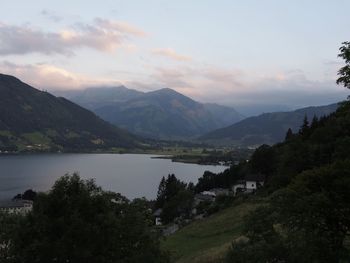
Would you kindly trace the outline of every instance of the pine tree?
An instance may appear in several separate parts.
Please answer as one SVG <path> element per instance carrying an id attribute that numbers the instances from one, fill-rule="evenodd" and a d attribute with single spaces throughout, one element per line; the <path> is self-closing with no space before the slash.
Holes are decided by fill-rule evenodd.
<path id="1" fill-rule="evenodd" d="M 319 119 L 318 118 L 315 114 L 312 120 L 310 128 L 313 129 L 317 128 L 318 126 Z"/>
<path id="2" fill-rule="evenodd" d="M 291 128 L 289 128 L 286 134 L 285 139 L 286 141 L 291 139 L 293 137 L 293 133 Z"/>
<path id="3" fill-rule="evenodd" d="M 307 134 L 307 133 L 309 129 L 309 123 L 306 113 L 305 115 L 302 126 L 301 127 L 299 131 L 299 133 L 303 135 Z"/>
<path id="4" fill-rule="evenodd" d="M 165 201 L 166 183 L 165 177 L 163 176 L 159 185 L 157 195 L 156 203 L 156 207 L 159 208 L 163 207 Z"/>

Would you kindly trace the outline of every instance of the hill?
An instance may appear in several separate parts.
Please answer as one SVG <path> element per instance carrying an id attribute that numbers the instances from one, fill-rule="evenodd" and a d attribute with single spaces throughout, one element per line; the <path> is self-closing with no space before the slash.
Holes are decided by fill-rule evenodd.
<path id="1" fill-rule="evenodd" d="M 350 146 L 350 102 L 340 103 L 336 111 L 325 117 L 317 118 L 310 124 L 305 123 L 297 133 L 290 133 L 284 141 L 273 146 L 263 145 L 255 151 L 249 161 L 232 166 L 224 172 L 208 177 L 203 176 L 195 187 L 205 191 L 215 187 L 228 188 L 247 175 L 254 174 L 265 177 L 265 185 L 256 194 L 236 199 L 230 207 L 199 221 L 195 221 L 165 239 L 163 246 L 172 252 L 175 262 L 205 262 L 209 263 L 236 262 L 347 262 L 350 257 L 350 238 L 348 234 L 350 210 L 349 204 L 350 192 L 350 154 L 348 150 Z"/>
<path id="2" fill-rule="evenodd" d="M 244 118 L 232 108 L 214 104 L 203 104 L 195 101 L 171 89 L 162 89 L 150 92 L 141 92 L 123 87 L 117 87 L 113 88 L 91 88 L 81 91 L 60 93 L 78 104 L 91 110 L 106 121 L 119 126 L 139 135 L 155 139 L 169 139 L 174 140 L 191 138 L 236 122 Z"/>
<path id="3" fill-rule="evenodd" d="M 22 82 L 18 79 L 12 76 L 0 74 L 0 151 L 77 151 L 107 149 L 114 147 L 119 147 L 128 148 L 137 146 L 136 138 L 127 132 L 112 125 L 104 121 L 91 112 L 79 106 L 64 98 L 59 98 L 52 95 L 47 92 L 40 91 Z"/>
<path id="4" fill-rule="evenodd" d="M 307 116 L 310 121 L 315 116 L 320 117 L 326 115 L 328 115 L 336 110 L 339 104 L 332 104 L 326 106 L 310 107 L 304 108 L 289 112 L 283 112 L 267 113 L 252 117 L 247 118 L 239 122 L 224 128 L 213 131 L 200 137 L 199 140 L 216 144 L 242 146 L 254 146 L 264 144 L 272 144 L 283 141 L 284 138 L 288 129 L 291 128 L 294 132 L 299 130 L 305 116 Z"/>
<path id="5" fill-rule="evenodd" d="M 244 218 L 260 204 L 252 202 L 239 203 L 237 201 L 235 204 L 228 208 L 212 215 L 204 220 L 195 221 L 189 225 L 183 228 L 166 238 L 162 245 L 162 247 L 170 252 L 176 263 L 219 263 L 225 255 L 233 240 L 242 236 L 244 222 Z"/>

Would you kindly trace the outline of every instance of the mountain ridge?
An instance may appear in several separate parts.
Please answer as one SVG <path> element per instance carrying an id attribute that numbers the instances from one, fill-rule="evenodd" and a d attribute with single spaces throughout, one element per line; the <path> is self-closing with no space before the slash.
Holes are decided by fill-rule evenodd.
<path id="1" fill-rule="evenodd" d="M 88 88 L 79 93 L 84 95 L 76 96 L 65 95 L 71 100 L 91 110 L 105 120 L 130 131 L 138 135 L 154 139 L 187 140 L 220 127 L 223 127 L 241 120 L 244 117 L 233 108 L 225 106 L 208 104 L 198 102 L 176 91 L 169 88 L 165 88 L 148 92 L 142 92 L 131 90 L 132 93 L 129 98 L 124 97 L 118 101 L 110 102 L 112 100 L 96 101 L 89 95 L 90 89 Z M 111 98 L 106 89 L 99 90 L 104 97 Z M 89 97 L 92 101 L 87 102 L 82 96 Z M 99 105 L 99 107 L 93 107 L 90 105 Z"/>
<path id="2" fill-rule="evenodd" d="M 65 98 L 55 96 L 45 91 L 38 90 L 13 76 L 0 74 L 0 148 L 3 151 L 66 151 L 107 149 L 114 147 L 134 147 L 138 144 L 135 136 L 102 120 L 93 113 L 80 106 L 73 103 Z"/>
<path id="3" fill-rule="evenodd" d="M 314 115 L 318 117 L 332 113 L 338 108 L 338 103 L 322 106 L 312 106 L 303 108 L 288 112 L 282 112 L 264 113 L 257 116 L 250 117 L 224 128 L 215 130 L 200 137 L 197 139 L 200 141 L 222 145 L 245 146 L 255 146 L 263 144 L 273 144 L 282 141 L 288 129 L 291 128 L 294 133 L 298 131 L 306 114 L 310 122 Z"/>

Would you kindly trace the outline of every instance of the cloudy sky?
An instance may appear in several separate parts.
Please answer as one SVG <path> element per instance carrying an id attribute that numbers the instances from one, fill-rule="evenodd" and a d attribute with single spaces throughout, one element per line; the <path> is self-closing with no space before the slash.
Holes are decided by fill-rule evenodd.
<path id="1" fill-rule="evenodd" d="M 259 104 L 282 105 L 293 108 L 309 105 L 319 105 L 335 102 L 345 98 L 349 92 L 335 84 L 337 70 L 342 66 L 342 61 L 337 58 L 338 50 L 342 42 L 350 40 L 350 21 L 349 17 L 350 1 L 346 0 L 213 0 L 122 0 L 103 0 L 95 1 L 69 0 L 51 1 L 47 0 L 19 1 L 0 0 L 0 72 L 16 76 L 40 89 L 54 90 L 61 89 L 75 89 L 93 86 L 109 86 L 122 84 L 130 88 L 146 91 L 167 87 L 172 88 L 197 100 L 205 102 L 217 102 L 228 105 L 244 105 Z"/>

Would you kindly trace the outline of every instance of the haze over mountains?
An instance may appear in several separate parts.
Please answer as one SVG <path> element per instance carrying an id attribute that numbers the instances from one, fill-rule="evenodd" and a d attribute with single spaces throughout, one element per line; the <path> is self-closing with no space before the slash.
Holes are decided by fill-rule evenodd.
<path id="1" fill-rule="evenodd" d="M 44 151 L 59 150 L 66 151 L 108 149 L 119 147 L 127 148 L 140 146 L 139 139 L 119 127 L 127 129 L 133 133 L 149 138 L 158 139 L 193 140 L 221 146 L 237 146 L 244 147 L 265 144 L 273 144 L 283 140 L 288 127 L 297 132 L 306 114 L 310 120 L 315 116 L 325 116 L 337 110 L 337 103 L 326 106 L 304 108 L 290 112 L 283 112 L 267 113 L 245 119 L 232 108 L 214 104 L 205 104 L 197 102 L 171 89 L 163 89 L 146 93 L 121 87 L 109 88 L 93 88 L 75 91 L 67 91 L 62 94 L 81 105 L 81 107 L 64 98 L 58 98 L 46 92 L 40 91 L 22 82 L 14 77 L 0 74 L 0 149 L 12 151 L 40 150 Z M 100 118 L 87 109 L 94 111 Z"/>
<path id="2" fill-rule="evenodd" d="M 247 118 L 239 122 L 224 128 L 213 131 L 199 138 L 200 141 L 218 145 L 233 146 L 257 146 L 263 144 L 273 144 L 284 140 L 287 131 L 290 127 L 294 133 L 298 131 L 303 122 L 304 117 L 306 116 L 310 122 L 314 116 L 320 117 L 323 116 L 328 115 L 333 112 L 338 108 L 338 104 L 332 104 L 326 106 L 308 107 L 289 112 L 279 112 L 260 114 L 262 115 Z"/>
<path id="3" fill-rule="evenodd" d="M 40 91 L 22 82 L 18 79 L 12 76 L 0 74 L 0 149 L 3 151 L 47 151 L 94 151 L 100 149 L 104 150 L 119 147 L 128 148 L 137 147 L 138 144 L 137 139 L 126 131 L 118 128 L 104 121 L 91 112 L 63 98 L 56 97 L 47 92 Z"/>
<path id="4" fill-rule="evenodd" d="M 133 133 L 149 138 L 160 139 L 189 139 L 213 130 L 227 126 L 237 122 L 243 119 L 242 115 L 232 108 L 215 104 L 206 104 L 200 103 L 171 89 L 162 89 L 150 92 L 142 92 L 130 89 L 121 86 L 112 88 L 91 88 L 79 91 L 56 92 L 56 94 L 62 95 L 78 104 L 91 110 L 99 116 L 113 124 L 126 129 Z"/>

